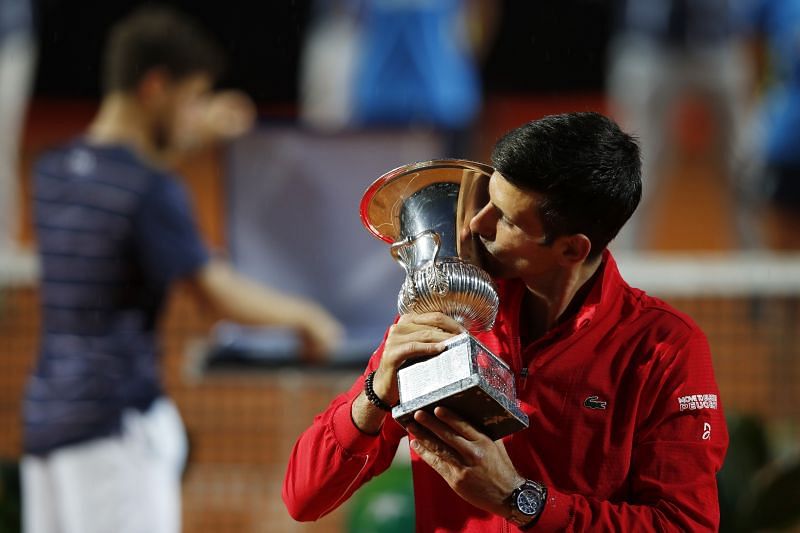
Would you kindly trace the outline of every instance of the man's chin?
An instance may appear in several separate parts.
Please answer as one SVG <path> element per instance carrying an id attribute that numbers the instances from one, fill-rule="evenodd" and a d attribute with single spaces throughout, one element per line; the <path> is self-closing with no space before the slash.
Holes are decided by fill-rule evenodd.
<path id="1" fill-rule="evenodd" d="M 498 265 L 494 265 L 484 269 L 492 278 L 497 279 L 510 279 L 514 277 L 514 276 L 507 272 L 503 267 Z"/>
<path id="2" fill-rule="evenodd" d="M 478 266 L 487 272 L 492 278 L 503 278 L 508 277 L 505 273 L 503 266 L 483 245 L 477 246 L 477 257 L 479 262 Z"/>

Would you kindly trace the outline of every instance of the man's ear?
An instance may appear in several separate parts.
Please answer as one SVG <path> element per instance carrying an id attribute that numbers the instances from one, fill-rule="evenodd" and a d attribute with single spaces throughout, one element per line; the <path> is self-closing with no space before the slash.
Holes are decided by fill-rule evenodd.
<path id="1" fill-rule="evenodd" d="M 146 72 L 139 82 L 136 89 L 137 95 L 142 102 L 150 102 L 159 100 L 165 94 L 169 80 L 169 74 L 162 68 L 154 68 Z"/>
<path id="2" fill-rule="evenodd" d="M 554 244 L 558 253 L 558 258 L 560 266 L 572 266 L 578 264 L 583 263 L 591 251 L 592 246 L 589 238 L 585 234 L 564 235 L 557 238 Z"/>

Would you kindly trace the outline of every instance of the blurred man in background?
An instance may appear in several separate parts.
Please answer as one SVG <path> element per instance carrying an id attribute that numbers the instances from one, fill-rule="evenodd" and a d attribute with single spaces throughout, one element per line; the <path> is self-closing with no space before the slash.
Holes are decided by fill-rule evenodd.
<path id="1" fill-rule="evenodd" d="M 499 8 L 497 2 L 486 0 L 319 0 L 314 3 L 315 14 L 303 52 L 301 68 L 301 118 L 309 125 L 330 130 L 345 127 L 434 127 L 445 135 L 447 157 L 467 157 L 471 149 L 471 132 L 482 106 L 482 92 L 479 69 L 494 33 Z"/>
<path id="2" fill-rule="evenodd" d="M 764 229 L 763 242 L 773 249 L 800 249 L 800 0 L 753 0 L 752 10 L 748 18 L 756 76 L 762 91 L 757 127 L 757 163 L 752 181 L 757 197 L 763 201 Z"/>
<path id="3" fill-rule="evenodd" d="M 19 226 L 19 177 L 18 170 L 20 138 L 34 71 L 36 51 L 33 18 L 33 8 L 31 0 L 0 0 L 0 263 L 15 253 L 17 233 Z"/>
<path id="4" fill-rule="evenodd" d="M 222 261 L 211 259 L 196 229 L 186 193 L 168 167 L 189 149 L 243 132 L 252 124 L 253 112 L 248 100 L 234 92 L 210 93 L 221 62 L 219 51 L 195 24 L 169 9 L 151 7 L 138 11 L 113 28 L 105 53 L 104 94 L 99 111 L 85 135 L 42 156 L 35 166 L 35 220 L 42 265 L 41 303 L 43 319 L 40 352 L 24 398 L 24 457 L 22 465 L 25 529 L 31 533 L 179 532 L 180 528 L 180 477 L 187 449 L 181 420 L 172 402 L 166 398 L 159 377 L 156 326 L 168 288 L 181 281 L 189 283 L 203 300 L 225 318 L 251 324 L 276 324 L 296 329 L 305 342 L 305 356 L 324 356 L 338 341 L 341 327 L 327 312 L 312 302 L 284 295 L 243 278 Z"/>
<path id="5" fill-rule="evenodd" d="M 749 78 L 741 31 L 742 0 L 616 0 L 615 5 L 615 26 L 609 52 L 608 94 L 613 111 L 624 126 L 641 140 L 643 161 L 643 192 L 642 205 L 616 239 L 614 245 L 618 248 L 638 248 L 647 244 L 654 202 L 659 197 L 668 167 L 668 157 L 675 157 L 677 145 L 675 134 L 678 112 L 690 99 L 700 102 L 714 125 L 714 150 L 709 159 L 715 172 L 731 178 L 743 158 L 743 126 L 746 115 L 747 93 Z"/>

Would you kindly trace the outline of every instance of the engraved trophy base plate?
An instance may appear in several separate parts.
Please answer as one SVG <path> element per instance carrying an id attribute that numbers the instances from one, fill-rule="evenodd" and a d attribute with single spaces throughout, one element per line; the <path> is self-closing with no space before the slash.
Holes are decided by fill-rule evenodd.
<path id="1" fill-rule="evenodd" d="M 513 373 L 506 363 L 493 354 L 471 335 L 464 333 L 448 340 L 448 347 L 442 354 L 400 369 L 397 376 L 401 403 L 392 409 L 392 417 L 404 425 L 411 421 L 414 411 L 421 409 L 430 412 L 438 405 L 447 407 L 471 423 L 479 430 L 494 440 L 528 427 L 529 421 L 527 415 L 521 411 L 517 405 Z"/>

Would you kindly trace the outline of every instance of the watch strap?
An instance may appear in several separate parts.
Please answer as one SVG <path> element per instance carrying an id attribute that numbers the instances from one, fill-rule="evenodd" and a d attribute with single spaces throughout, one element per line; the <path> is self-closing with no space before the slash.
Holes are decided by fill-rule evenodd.
<path id="1" fill-rule="evenodd" d="M 514 524 L 521 530 L 527 530 L 533 527 L 537 522 L 543 511 L 547 498 L 547 489 L 543 484 L 533 481 L 527 480 L 512 492 L 510 505 L 511 509 L 511 513 L 508 520 Z M 540 502 L 538 510 L 533 515 L 525 513 L 518 507 L 518 497 L 524 490 L 528 490 L 532 491 L 536 494 Z"/>

